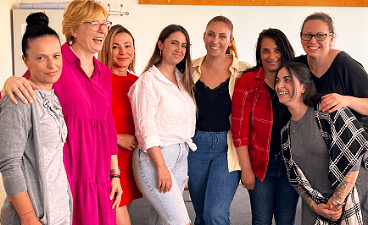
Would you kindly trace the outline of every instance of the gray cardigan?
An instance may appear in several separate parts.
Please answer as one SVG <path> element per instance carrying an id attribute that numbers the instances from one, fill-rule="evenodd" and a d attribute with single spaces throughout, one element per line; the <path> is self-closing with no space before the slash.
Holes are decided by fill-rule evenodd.
<path id="1" fill-rule="evenodd" d="M 35 91 L 37 96 L 32 104 L 24 104 L 18 99 L 18 104 L 13 104 L 7 94 L 0 101 L 0 172 L 2 173 L 5 190 L 8 196 L 16 195 L 28 191 L 29 196 L 33 206 L 36 215 L 42 224 L 49 224 L 50 218 L 49 218 L 47 202 L 48 191 L 46 187 L 46 170 L 44 166 L 43 155 L 40 133 L 40 116 L 47 106 L 47 100 L 43 99 L 42 95 L 39 91 Z M 20 224 L 20 218 L 9 198 L 7 197 L 1 210 L 1 214 L 0 219 L 2 224 Z M 66 136 L 66 126 L 62 117 L 61 107 L 56 109 L 61 119 L 60 131 L 63 137 L 64 143 Z M 70 221 L 72 221 L 72 197 L 69 185 L 68 186 L 68 193 L 70 197 L 70 204 L 71 217 Z M 54 105 L 61 106 L 55 94 L 54 94 L 57 101 Z M 54 106 L 47 110 L 55 110 Z"/>

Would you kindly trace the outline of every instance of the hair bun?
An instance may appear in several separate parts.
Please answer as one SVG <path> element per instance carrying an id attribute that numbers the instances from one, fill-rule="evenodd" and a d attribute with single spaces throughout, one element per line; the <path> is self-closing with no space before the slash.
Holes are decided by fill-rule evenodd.
<path id="1" fill-rule="evenodd" d="M 36 12 L 38 13 L 33 13 L 29 15 L 28 16 L 26 20 L 27 25 L 30 27 L 37 26 L 35 25 L 42 26 L 48 26 L 49 22 L 49 19 L 46 14 L 45 14 L 41 12 Z"/>

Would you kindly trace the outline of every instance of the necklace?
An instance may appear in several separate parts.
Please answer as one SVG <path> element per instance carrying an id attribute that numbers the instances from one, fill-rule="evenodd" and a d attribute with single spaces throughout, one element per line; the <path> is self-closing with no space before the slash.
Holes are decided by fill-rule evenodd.
<path id="1" fill-rule="evenodd" d="M 301 119 L 297 121 L 293 121 L 292 126 L 293 124 L 292 132 L 295 133 L 297 129 L 300 125 L 302 123 L 302 119 Z"/>
<path id="2" fill-rule="evenodd" d="M 92 58 L 92 63 L 89 63 L 91 64 L 87 67 L 88 69 L 88 71 L 83 69 L 82 67 L 82 69 L 89 78 L 91 78 L 93 74 L 94 70 L 94 62 Z M 74 54 L 76 55 L 75 51 L 72 44 L 71 46 L 70 44 L 70 47 Z"/>

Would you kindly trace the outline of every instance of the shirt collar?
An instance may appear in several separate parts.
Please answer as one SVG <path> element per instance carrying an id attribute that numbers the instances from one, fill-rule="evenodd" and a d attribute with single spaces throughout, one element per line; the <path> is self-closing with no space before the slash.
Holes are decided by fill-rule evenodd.
<path id="1" fill-rule="evenodd" d="M 162 82 L 168 84 L 172 84 L 172 82 L 167 79 L 154 65 L 148 70 L 151 70 L 152 72 L 156 77 L 158 79 Z M 183 76 L 181 72 L 176 68 L 175 67 L 175 72 L 177 81 L 180 83 L 182 80 Z"/>
<path id="2" fill-rule="evenodd" d="M 231 76 L 233 76 L 238 73 L 240 69 L 240 65 L 238 59 L 232 54 L 226 54 L 227 57 L 232 58 L 232 63 L 229 69 L 231 72 Z M 205 58 L 205 55 L 197 60 L 195 60 L 194 64 L 192 66 L 196 71 L 197 69 L 200 74 L 201 72 L 201 66 Z"/>
<path id="3" fill-rule="evenodd" d="M 80 64 L 80 60 L 70 48 L 70 47 L 67 42 L 63 44 L 61 48 L 62 52 L 63 58 L 65 58 L 69 65 L 70 64 L 76 63 L 77 67 L 80 69 L 81 69 Z M 94 66 L 94 70 L 92 75 L 91 78 L 95 76 L 100 74 L 100 67 L 99 62 L 93 55 Z"/>

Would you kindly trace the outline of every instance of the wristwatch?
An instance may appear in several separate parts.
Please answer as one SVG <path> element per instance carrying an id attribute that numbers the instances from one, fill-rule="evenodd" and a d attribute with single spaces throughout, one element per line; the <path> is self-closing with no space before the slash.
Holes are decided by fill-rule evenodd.
<path id="1" fill-rule="evenodd" d="M 112 175 L 116 174 L 120 175 L 121 172 L 119 168 L 114 168 L 116 169 L 111 169 L 110 171 L 110 175 Z"/>
<path id="2" fill-rule="evenodd" d="M 332 195 L 332 201 L 334 205 L 340 207 L 340 206 L 344 206 L 345 205 L 345 201 L 344 203 L 341 203 L 339 200 L 335 199 Z"/>

